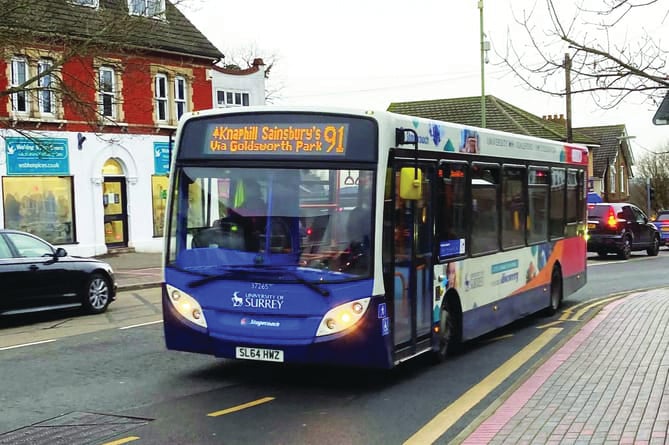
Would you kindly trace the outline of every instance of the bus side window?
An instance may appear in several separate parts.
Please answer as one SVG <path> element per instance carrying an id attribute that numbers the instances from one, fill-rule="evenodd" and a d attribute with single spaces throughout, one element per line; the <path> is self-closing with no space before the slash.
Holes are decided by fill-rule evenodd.
<path id="1" fill-rule="evenodd" d="M 471 174 L 472 205 L 471 244 L 471 254 L 490 253 L 499 250 L 499 212 L 498 191 L 500 179 L 500 167 L 496 164 L 489 164 L 473 163 Z"/>
<path id="2" fill-rule="evenodd" d="M 441 162 L 438 171 L 435 213 L 437 240 L 439 244 L 439 255 L 440 259 L 463 255 L 466 251 L 465 243 L 467 230 L 465 220 L 467 183 L 469 174 L 468 163 Z"/>

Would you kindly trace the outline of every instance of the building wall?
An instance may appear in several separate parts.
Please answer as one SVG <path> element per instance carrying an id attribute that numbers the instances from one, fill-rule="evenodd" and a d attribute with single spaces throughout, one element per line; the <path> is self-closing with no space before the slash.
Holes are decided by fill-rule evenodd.
<path id="1" fill-rule="evenodd" d="M 236 92 L 249 93 L 249 106 L 265 104 L 265 71 L 262 67 L 254 72 L 242 75 L 238 74 L 227 73 L 212 69 L 210 72 L 212 83 L 211 98 L 215 107 L 221 107 L 217 102 L 217 90 Z"/>

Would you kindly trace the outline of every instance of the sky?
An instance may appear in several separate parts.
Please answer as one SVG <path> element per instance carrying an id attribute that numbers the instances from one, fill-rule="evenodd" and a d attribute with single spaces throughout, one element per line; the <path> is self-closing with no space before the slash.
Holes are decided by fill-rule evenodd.
<path id="1" fill-rule="evenodd" d="M 180 8 L 195 26 L 229 59 L 255 50 L 256 56 L 275 61 L 267 87 L 277 91 L 273 103 L 289 105 L 319 105 L 384 110 L 393 102 L 477 96 L 482 95 L 479 0 L 338 0 L 333 2 L 298 0 L 250 0 L 236 1 L 210 0 L 182 0 Z M 484 69 L 484 92 L 539 116 L 565 113 L 565 100 L 530 90 L 500 62 L 509 38 L 517 46 L 525 41 L 523 31 L 514 18 L 532 10 L 537 36 L 547 29 L 545 0 L 483 0 L 483 30 L 491 46 Z M 601 110 L 588 95 L 577 95 L 572 98 L 572 121 L 574 127 L 625 124 L 636 159 L 664 148 L 669 142 L 669 126 L 654 126 L 651 121 L 658 106 L 644 102 L 643 97 L 632 98 L 612 110 Z M 614 38 L 629 42 L 640 38 L 640 29 L 659 39 L 664 38 L 665 51 L 669 50 L 669 19 L 665 0 L 660 0 L 661 6 L 639 8 L 615 28 Z M 574 15 L 574 1 L 601 4 L 605 0 L 559 0 L 561 19 L 567 24 Z M 595 28 L 581 26 L 593 37 Z"/>

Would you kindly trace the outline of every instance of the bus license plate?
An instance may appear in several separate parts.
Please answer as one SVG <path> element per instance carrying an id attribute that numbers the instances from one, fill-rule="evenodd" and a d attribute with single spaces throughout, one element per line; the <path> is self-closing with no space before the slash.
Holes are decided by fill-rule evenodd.
<path id="1" fill-rule="evenodd" d="M 265 349 L 261 348 L 241 347 L 236 347 L 236 359 L 256 360 L 265 361 L 280 362 L 284 362 L 284 356 L 282 350 Z"/>

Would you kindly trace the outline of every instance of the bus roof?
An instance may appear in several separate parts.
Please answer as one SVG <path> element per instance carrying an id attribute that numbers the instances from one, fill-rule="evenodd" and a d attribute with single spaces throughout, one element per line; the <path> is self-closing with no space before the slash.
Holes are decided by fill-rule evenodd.
<path id="1" fill-rule="evenodd" d="M 418 138 L 418 148 L 422 150 L 456 152 L 471 155 L 481 155 L 529 160 L 537 160 L 572 164 L 587 165 L 588 149 L 585 145 L 552 140 L 447 122 L 399 114 L 381 110 L 369 110 L 339 107 L 263 105 L 259 106 L 210 109 L 187 113 L 179 123 L 179 131 L 189 119 L 211 118 L 228 114 L 276 114 L 297 113 L 357 116 L 374 119 L 379 123 L 380 132 L 379 141 L 382 146 L 396 146 L 394 129 L 399 128 L 414 130 Z M 412 149 L 413 145 L 400 145 L 400 147 Z M 382 128 L 392 128 L 393 130 L 384 132 Z"/>

